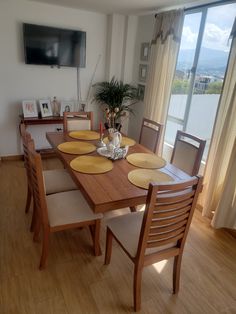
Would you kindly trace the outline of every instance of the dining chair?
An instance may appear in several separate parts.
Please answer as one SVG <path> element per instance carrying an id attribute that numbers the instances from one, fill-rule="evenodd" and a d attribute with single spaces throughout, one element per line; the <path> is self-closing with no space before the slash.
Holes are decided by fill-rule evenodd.
<path id="1" fill-rule="evenodd" d="M 139 142 L 139 143 L 146 147 L 155 153 L 158 151 L 163 125 L 154 121 L 144 118 L 143 119 L 140 135 Z"/>
<path id="2" fill-rule="evenodd" d="M 179 292 L 179 286 L 181 262 L 185 243 L 196 204 L 199 192 L 201 191 L 202 181 L 202 177 L 191 177 L 189 180 L 172 183 L 150 183 L 147 198 L 145 210 L 144 212 L 131 213 L 113 218 L 109 219 L 107 222 L 105 265 L 110 264 L 112 248 L 112 239 L 114 238 L 132 261 L 134 265 L 133 292 L 134 306 L 134 310 L 137 311 L 141 309 L 141 283 L 142 271 L 144 267 L 169 258 L 174 257 L 173 272 L 173 294 Z"/>
<path id="3" fill-rule="evenodd" d="M 35 150 L 32 142 L 30 142 L 28 151 L 29 155 L 29 160 L 31 172 L 32 191 L 34 196 L 36 213 L 37 217 L 34 233 L 34 241 L 38 241 L 40 229 L 42 228 L 43 232 L 42 254 L 41 255 L 39 269 L 41 270 L 45 268 L 49 250 L 49 234 L 56 232 L 69 229 L 89 226 L 90 232 L 92 237 L 95 256 L 101 255 L 101 251 L 99 243 L 100 229 L 102 214 L 98 213 L 98 214 L 93 213 L 88 204 L 79 190 L 68 191 L 64 192 L 47 195 L 45 193 L 41 156 Z"/>
<path id="4" fill-rule="evenodd" d="M 67 171 L 64 169 L 54 169 L 52 170 L 44 170 L 43 173 L 45 188 L 45 192 L 47 195 L 65 191 L 76 190 L 78 188 Z M 27 177 L 27 195 L 25 209 L 25 214 L 29 211 L 32 198 L 32 188 L 30 168 L 28 152 L 30 141 L 34 147 L 34 142 L 29 132 L 26 131 L 24 126 L 21 126 L 20 128 L 23 146 L 24 158 L 24 163 L 26 171 Z M 33 217 L 31 225 L 31 231 L 33 231 L 34 219 L 34 212 Z"/>
<path id="5" fill-rule="evenodd" d="M 63 126 L 64 132 L 74 131 L 81 130 L 92 130 L 93 128 L 93 112 L 86 112 L 80 111 L 82 112 L 64 112 L 63 115 Z"/>
<path id="6" fill-rule="evenodd" d="M 201 161 L 206 143 L 206 141 L 185 132 L 178 130 L 177 132 L 173 150 L 170 162 L 171 163 L 191 176 L 197 175 L 201 164 Z"/>

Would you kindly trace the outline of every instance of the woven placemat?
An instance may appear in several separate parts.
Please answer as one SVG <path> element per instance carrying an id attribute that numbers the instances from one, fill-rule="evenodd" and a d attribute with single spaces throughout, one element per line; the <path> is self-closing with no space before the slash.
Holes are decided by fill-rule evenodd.
<path id="1" fill-rule="evenodd" d="M 130 171 L 128 174 L 128 179 L 130 182 L 136 186 L 146 189 L 148 189 L 150 181 L 151 182 L 167 182 L 174 181 L 174 179 L 170 176 L 158 170 L 144 169 L 137 169 Z"/>
<path id="2" fill-rule="evenodd" d="M 132 139 L 127 137 L 123 137 L 122 135 L 122 141 L 120 146 L 122 147 L 123 146 L 133 146 L 137 143 Z M 108 142 L 108 137 L 105 137 L 107 138 L 103 138 L 105 139 L 103 140 L 106 145 Z"/>
<path id="3" fill-rule="evenodd" d="M 69 132 L 69 136 L 76 139 L 87 140 L 96 140 L 100 138 L 100 136 L 98 132 L 87 130 L 82 130 L 80 131 L 75 131 Z"/>
<path id="4" fill-rule="evenodd" d="M 133 165 L 142 168 L 151 169 L 155 169 L 164 167 L 166 165 L 166 161 L 162 158 L 154 154 L 144 153 L 133 153 L 135 154 L 131 154 L 126 157 L 127 161 Z"/>
<path id="5" fill-rule="evenodd" d="M 71 161 L 70 164 L 71 168 L 76 171 L 89 174 L 99 174 L 107 172 L 113 169 L 113 162 L 104 157 L 92 156 L 79 156 Z"/>
<path id="6" fill-rule="evenodd" d="M 67 142 L 59 144 L 57 148 L 62 152 L 70 154 L 87 154 L 92 152 L 96 150 L 96 146 L 90 143 L 75 141 L 71 141 L 73 142 Z"/>

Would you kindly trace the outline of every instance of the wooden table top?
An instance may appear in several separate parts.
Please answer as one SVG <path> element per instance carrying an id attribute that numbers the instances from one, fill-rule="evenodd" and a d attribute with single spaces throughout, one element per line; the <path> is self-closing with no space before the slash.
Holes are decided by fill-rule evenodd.
<path id="1" fill-rule="evenodd" d="M 55 150 L 58 156 L 68 170 L 89 204 L 95 213 L 104 212 L 115 209 L 134 206 L 143 204 L 146 202 L 147 190 L 142 189 L 133 185 L 128 179 L 128 173 L 131 171 L 138 168 L 128 163 L 127 159 L 123 159 L 114 161 L 114 166 L 112 170 L 103 174 L 86 174 L 77 172 L 71 169 L 69 162 L 77 156 L 60 152 L 57 147 L 60 143 L 74 140 L 65 133 L 60 132 L 54 133 L 50 133 L 45 134 L 49 142 Z M 168 164 L 160 170 L 168 174 L 177 181 L 189 178 L 187 174 L 170 164 Z M 148 153 L 151 151 L 137 143 L 133 146 L 129 147 L 128 155 L 132 153 Z M 88 155 L 98 155 L 96 151 Z M 87 141 L 94 144 L 98 141 Z"/>

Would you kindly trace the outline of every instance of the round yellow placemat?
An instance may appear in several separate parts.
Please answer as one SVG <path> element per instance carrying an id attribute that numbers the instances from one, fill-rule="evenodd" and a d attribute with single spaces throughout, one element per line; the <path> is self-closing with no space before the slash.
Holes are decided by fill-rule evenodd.
<path id="1" fill-rule="evenodd" d="M 129 146 L 133 146 L 137 143 L 132 139 L 127 137 L 123 137 L 122 135 L 122 141 L 120 146 L 122 147 L 123 146 L 127 146 L 125 145 Z M 108 137 L 105 137 L 107 138 L 103 138 L 105 139 L 103 140 L 106 145 L 108 142 Z"/>
<path id="2" fill-rule="evenodd" d="M 131 154 L 126 157 L 127 161 L 135 166 L 142 168 L 151 169 L 155 169 L 164 167 L 166 165 L 166 161 L 162 158 L 154 154 L 144 153 L 133 153 L 135 154 Z"/>
<path id="3" fill-rule="evenodd" d="M 69 136 L 76 139 L 87 140 L 96 140 L 100 138 L 100 136 L 98 132 L 87 130 L 82 130 L 80 131 L 73 131 L 69 133 Z"/>
<path id="4" fill-rule="evenodd" d="M 113 164 L 111 161 L 104 157 L 92 156 L 79 156 L 71 161 L 70 164 L 71 168 L 76 171 L 89 174 L 95 174 L 104 173 L 109 171 L 113 169 Z"/>
<path id="5" fill-rule="evenodd" d="M 146 189 L 148 189 L 150 181 L 151 182 L 167 182 L 174 181 L 174 179 L 170 176 L 158 170 L 144 169 L 137 169 L 130 171 L 128 174 L 128 180 L 133 184 L 136 186 Z"/>
<path id="6" fill-rule="evenodd" d="M 83 142 L 73 141 L 71 142 L 67 142 L 59 144 L 57 148 L 62 152 L 70 154 L 87 154 L 92 152 L 96 150 L 96 149 L 95 145 L 89 143 Z"/>

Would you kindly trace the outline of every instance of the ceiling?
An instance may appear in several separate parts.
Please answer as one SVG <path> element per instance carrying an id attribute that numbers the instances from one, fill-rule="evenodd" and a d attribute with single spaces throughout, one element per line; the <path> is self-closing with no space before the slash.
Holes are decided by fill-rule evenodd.
<path id="1" fill-rule="evenodd" d="M 128 14 L 141 14 L 141 13 L 157 11 L 157 9 L 162 9 L 166 7 L 175 6 L 186 5 L 194 2 L 194 5 L 203 4 L 206 0 L 174 0 L 28 0 L 30 1 L 34 1 L 63 6 L 72 8 L 81 9 L 109 14 L 113 13 Z M 213 2 L 210 0 L 206 2 Z"/>

